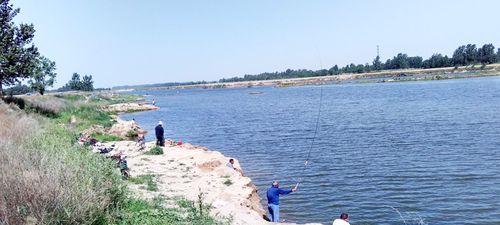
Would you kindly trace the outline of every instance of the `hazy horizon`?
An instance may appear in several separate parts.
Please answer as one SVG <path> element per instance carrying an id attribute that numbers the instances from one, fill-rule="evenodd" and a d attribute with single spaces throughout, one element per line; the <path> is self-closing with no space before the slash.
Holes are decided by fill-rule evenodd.
<path id="1" fill-rule="evenodd" d="M 376 55 L 376 45 L 380 46 L 382 61 L 401 52 L 426 58 L 435 53 L 451 55 L 454 49 L 460 45 L 471 43 L 480 45 L 491 43 L 500 48 L 500 31 L 496 28 L 496 15 L 500 2 L 491 0 L 477 1 L 430 1 L 346 1 L 261 1 L 243 2 L 221 1 L 216 2 L 194 1 L 173 2 L 153 1 L 138 3 L 131 1 L 90 1 L 74 2 L 58 0 L 51 1 L 13 0 L 14 6 L 22 9 L 15 21 L 33 23 L 36 29 L 35 42 L 41 53 L 57 63 L 57 87 L 64 85 L 74 72 L 93 75 L 97 87 L 205 80 L 209 81 L 230 77 L 293 69 L 327 69 L 335 64 L 342 66 L 352 62 L 357 64 L 371 62 Z"/>

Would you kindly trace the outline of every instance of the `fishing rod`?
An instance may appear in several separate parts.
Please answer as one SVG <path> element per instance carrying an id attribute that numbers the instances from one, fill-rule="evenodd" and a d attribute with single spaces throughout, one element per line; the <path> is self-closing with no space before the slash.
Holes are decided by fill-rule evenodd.
<path id="1" fill-rule="evenodd" d="M 318 131 L 320 118 L 321 116 L 322 103 L 323 93 L 323 88 L 324 87 L 320 86 L 320 95 L 318 111 L 316 120 L 314 134 L 309 147 L 308 152 L 306 159 L 304 163 L 304 166 L 301 174 L 303 175 L 306 169 L 310 158 L 311 152 L 313 148 Z M 302 179 L 300 176 L 295 186 L 295 189 L 297 189 L 302 181 Z"/>

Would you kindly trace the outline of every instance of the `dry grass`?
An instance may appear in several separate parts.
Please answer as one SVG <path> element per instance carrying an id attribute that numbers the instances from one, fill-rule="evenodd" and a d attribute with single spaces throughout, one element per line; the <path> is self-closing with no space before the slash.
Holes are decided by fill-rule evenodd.
<path id="1" fill-rule="evenodd" d="M 100 224 L 106 221 L 111 209 L 123 197 L 123 187 L 117 173 L 114 169 L 112 163 L 105 159 L 89 152 L 74 144 L 75 135 L 64 127 L 51 124 L 33 115 L 27 115 L 21 111 L 13 110 L 4 104 L 0 102 L 0 190 L 2 190 L 0 201 L 0 224 L 25 224 L 29 221 L 38 224 Z"/>

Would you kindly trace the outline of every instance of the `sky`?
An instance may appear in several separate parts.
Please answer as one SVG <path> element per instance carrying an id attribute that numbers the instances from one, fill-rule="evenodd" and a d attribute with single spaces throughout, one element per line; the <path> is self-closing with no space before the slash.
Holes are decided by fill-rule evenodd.
<path id="1" fill-rule="evenodd" d="M 500 48 L 500 33 L 498 16 L 500 1 L 496 0 L 413 0 L 323 0 L 300 1 L 296 0 L 222 0 L 218 1 L 192 0 L 167 1 L 159 0 L 138 1 L 126 0 L 85 0 L 79 1 L 57 0 L 12 0 L 15 7 L 22 8 L 16 22 L 33 23 L 36 29 L 35 42 L 41 53 L 57 63 L 57 87 L 64 85 L 74 72 L 93 75 L 96 87 L 109 87 L 125 85 L 208 80 L 217 80 L 221 78 L 293 69 L 327 69 L 336 64 L 340 66 L 353 62 L 357 64 L 371 62 L 376 55 L 379 44 L 381 57 L 384 61 L 400 52 L 427 57 L 437 52 L 451 55 L 458 46 L 469 43 L 481 45 L 490 43 Z"/>

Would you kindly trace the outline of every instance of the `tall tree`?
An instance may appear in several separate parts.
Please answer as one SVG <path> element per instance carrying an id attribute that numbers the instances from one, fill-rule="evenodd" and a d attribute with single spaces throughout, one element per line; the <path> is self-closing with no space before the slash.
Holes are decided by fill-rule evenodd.
<path id="1" fill-rule="evenodd" d="M 498 48 L 497 51 L 497 60 L 495 61 L 500 62 L 500 48 Z"/>
<path id="2" fill-rule="evenodd" d="M 373 70 L 381 70 L 383 67 L 382 63 L 380 59 L 380 56 L 377 55 L 375 59 L 373 60 L 372 65 Z"/>
<path id="3" fill-rule="evenodd" d="M 329 69 L 329 74 L 334 75 L 336 75 L 340 73 L 339 70 L 339 69 L 338 65 L 334 65 L 333 67 Z"/>
<path id="4" fill-rule="evenodd" d="M 475 44 L 468 44 L 466 47 L 465 51 L 466 57 L 466 65 L 468 65 L 476 63 L 478 60 L 477 61 L 477 56 L 478 54 L 477 49 Z"/>
<path id="5" fill-rule="evenodd" d="M 12 4 L 9 3 L 9 0 L 0 0 L 0 80 L 0 96 L 3 96 L 3 85 L 12 85 L 20 82 L 20 80 L 29 77 L 31 73 L 36 65 L 36 59 L 39 53 L 37 49 L 32 42 L 35 31 L 33 24 L 22 24 L 16 25 L 13 21 L 14 17 L 20 12 L 20 9 L 14 9 Z"/>
<path id="6" fill-rule="evenodd" d="M 32 89 L 38 91 L 42 96 L 45 92 L 47 87 L 51 87 L 54 84 L 57 73 L 55 72 L 56 66 L 55 62 L 54 62 L 43 56 L 40 56 L 38 60 L 38 64 L 34 70 L 31 79 L 27 82 L 31 85 L 30 86 Z"/>
<path id="7" fill-rule="evenodd" d="M 456 66 L 462 65 L 466 65 L 466 51 L 466 46 L 463 45 L 459 47 L 454 51 L 453 57 L 452 55 L 453 64 Z"/>
<path id="8" fill-rule="evenodd" d="M 408 63 L 410 68 L 420 68 L 422 67 L 423 59 L 423 58 L 419 56 L 415 56 L 413 57 L 408 57 Z"/>
<path id="9" fill-rule="evenodd" d="M 482 47 L 478 49 L 478 61 L 482 63 L 483 64 L 490 64 L 496 62 L 496 60 L 495 47 L 490 43 L 491 44 L 486 44 L 482 46 Z"/>
<path id="10" fill-rule="evenodd" d="M 86 75 L 82 77 L 81 88 L 80 90 L 85 91 L 93 91 L 94 89 L 93 84 L 92 75 Z"/>
<path id="11" fill-rule="evenodd" d="M 81 84 L 80 75 L 77 73 L 73 73 L 71 80 L 65 85 L 69 87 L 67 88 L 70 90 L 80 90 L 81 86 Z"/>
<path id="12" fill-rule="evenodd" d="M 446 56 L 446 55 L 444 56 L 438 53 L 434 54 L 428 59 L 423 62 L 423 67 L 426 68 L 436 68 L 452 66 L 452 64 L 451 59 Z"/>

